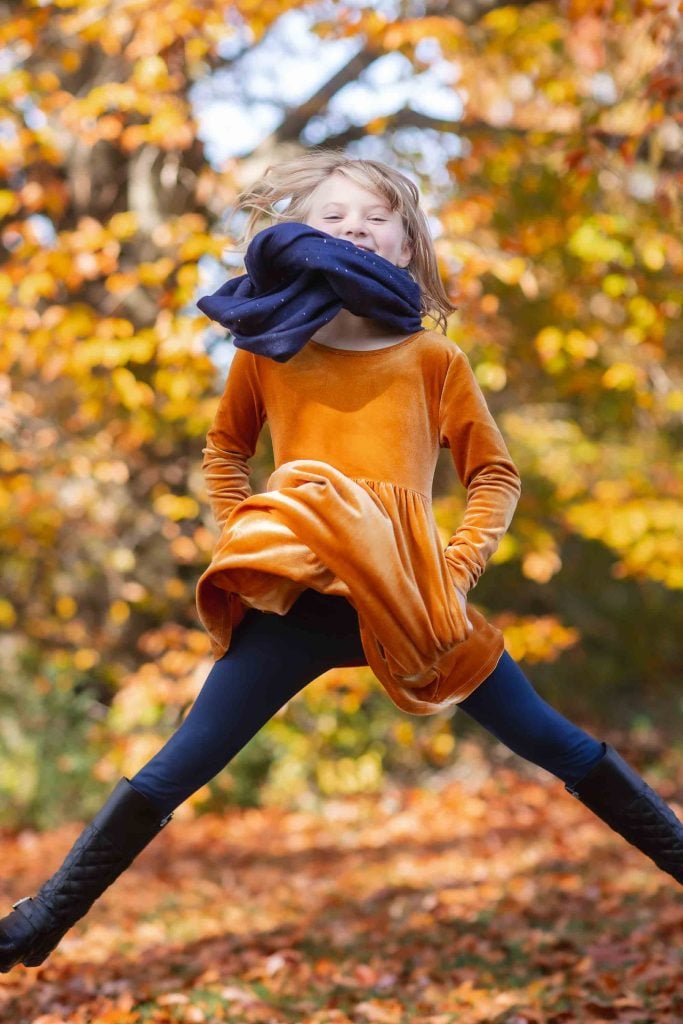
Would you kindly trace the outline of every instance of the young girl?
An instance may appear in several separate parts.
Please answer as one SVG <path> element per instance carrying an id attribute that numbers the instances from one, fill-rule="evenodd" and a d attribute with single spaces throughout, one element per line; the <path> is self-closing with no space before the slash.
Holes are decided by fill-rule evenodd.
<path id="1" fill-rule="evenodd" d="M 505 649 L 501 632 L 466 600 L 510 524 L 520 493 L 520 479 L 464 353 L 441 332 L 422 328 L 426 312 L 444 329 L 450 311 L 417 189 L 409 179 L 383 163 L 349 158 L 340 152 L 314 151 L 269 169 L 238 204 L 252 212 L 245 229 L 247 274 L 227 282 L 215 295 L 200 300 L 200 308 L 232 330 L 236 351 L 203 454 L 207 493 L 220 530 L 215 553 L 197 585 L 197 612 L 210 637 L 215 662 L 189 714 L 161 750 L 129 780 L 124 776 L 59 868 L 34 897 L 23 897 L 0 923 L 0 970 L 41 964 L 65 933 L 171 819 L 175 808 L 218 773 L 274 714 L 308 683 L 334 666 L 369 665 L 397 707 L 419 716 L 457 705 L 515 752 L 561 779 L 569 792 L 678 881 L 683 883 L 683 827 L 670 808 L 612 749 L 566 719 L 543 700 Z M 443 552 L 431 507 L 432 481 L 439 447 L 448 447 L 468 498 L 463 520 Z M 272 434 L 275 469 L 263 494 L 251 494 L 248 465 L 266 417 Z M 274 223 L 254 234 L 255 223 L 264 214 Z M 275 204 L 290 200 L 284 213 Z"/>

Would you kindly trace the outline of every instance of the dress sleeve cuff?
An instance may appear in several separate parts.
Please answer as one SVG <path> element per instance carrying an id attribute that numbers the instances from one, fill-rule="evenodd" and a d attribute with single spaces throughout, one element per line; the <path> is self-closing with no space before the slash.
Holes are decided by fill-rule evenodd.
<path id="1" fill-rule="evenodd" d="M 454 585 L 462 594 L 466 598 L 471 588 L 471 581 L 468 573 L 454 566 L 452 562 L 446 556 L 446 561 L 449 574 Z"/>

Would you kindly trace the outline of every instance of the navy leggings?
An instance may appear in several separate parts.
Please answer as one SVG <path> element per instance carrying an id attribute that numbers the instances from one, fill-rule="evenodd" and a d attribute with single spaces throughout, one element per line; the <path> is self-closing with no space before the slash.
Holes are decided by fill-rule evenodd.
<path id="1" fill-rule="evenodd" d="M 285 616 L 249 608 L 233 634 L 229 651 L 219 660 L 215 661 L 197 697 L 181 725 L 152 759 L 130 780 L 134 787 L 148 796 L 163 816 L 169 813 L 222 770 L 272 716 L 313 679 L 356 656 L 364 660 L 356 610 L 345 598 L 305 589 Z M 552 708 L 536 691 L 506 650 L 493 671 L 459 707 L 513 751 L 570 784 L 578 780 L 603 756 L 603 745 Z"/>

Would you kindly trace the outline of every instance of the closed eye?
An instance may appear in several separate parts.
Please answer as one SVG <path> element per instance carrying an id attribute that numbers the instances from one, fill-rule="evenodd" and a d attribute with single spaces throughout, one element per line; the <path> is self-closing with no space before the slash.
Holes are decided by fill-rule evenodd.
<path id="1" fill-rule="evenodd" d="M 324 218 L 324 220 L 329 220 L 340 219 L 336 216 L 329 216 Z M 379 221 L 380 222 L 385 222 L 387 221 L 383 218 L 370 218 L 370 219 Z"/>

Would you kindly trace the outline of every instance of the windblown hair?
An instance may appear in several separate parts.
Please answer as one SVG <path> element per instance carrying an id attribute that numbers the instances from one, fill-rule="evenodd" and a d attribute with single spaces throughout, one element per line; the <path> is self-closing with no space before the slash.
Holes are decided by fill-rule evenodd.
<path id="1" fill-rule="evenodd" d="M 312 194 L 321 181 L 336 172 L 346 175 L 357 184 L 377 193 L 387 200 L 392 210 L 400 213 L 406 238 L 411 248 L 412 256 L 406 268 L 420 287 L 422 313 L 429 315 L 445 335 L 447 328 L 447 318 L 457 307 L 450 303 L 440 277 L 433 241 L 427 219 L 419 204 L 420 197 L 418 188 L 408 177 L 383 162 L 350 157 L 340 150 L 320 150 L 312 149 L 301 155 L 269 166 L 258 180 L 238 195 L 235 210 L 250 211 L 237 251 L 245 251 L 253 236 L 270 224 L 261 222 L 264 217 L 272 223 L 306 221 Z M 276 210 L 275 204 L 286 199 L 291 200 L 283 211 Z"/>

